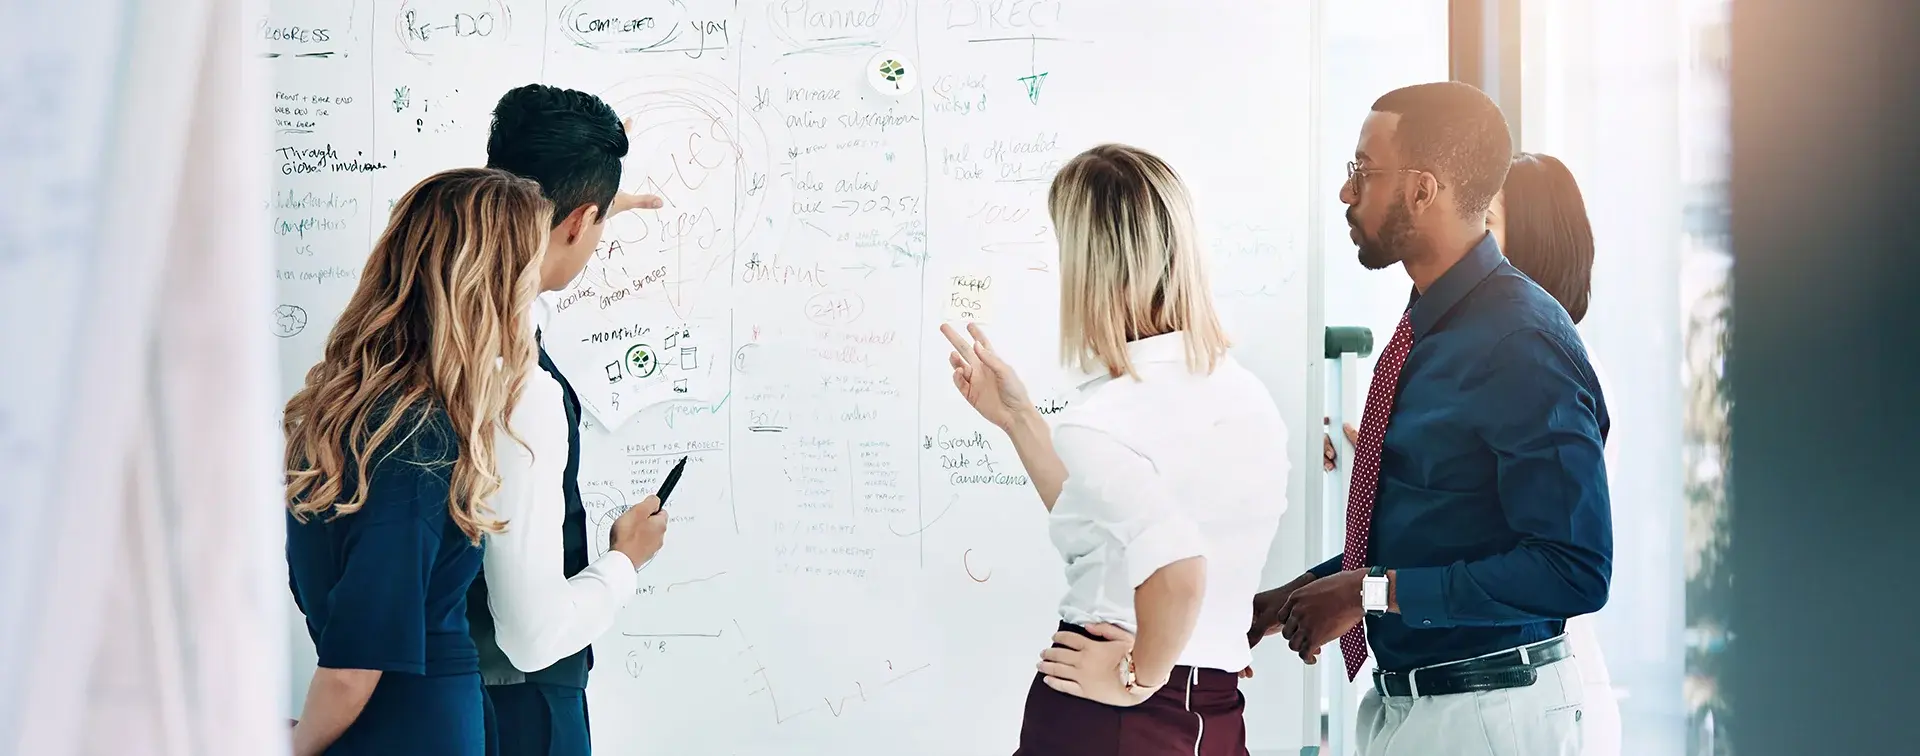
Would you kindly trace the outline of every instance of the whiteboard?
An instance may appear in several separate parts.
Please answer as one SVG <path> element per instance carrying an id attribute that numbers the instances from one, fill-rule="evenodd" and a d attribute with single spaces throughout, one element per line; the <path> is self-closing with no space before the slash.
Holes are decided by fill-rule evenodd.
<path id="1" fill-rule="evenodd" d="M 1292 427 L 1293 470 L 1317 470 L 1307 398 L 1320 341 L 1311 331 L 1306 245 L 1310 112 L 1309 3 L 1028 0 L 754 0 L 733 1 L 279 0 L 259 24 L 275 79 L 272 211 L 281 296 L 271 326 L 281 338 L 284 388 L 290 395 L 314 360 L 394 199 L 430 171 L 483 163 L 489 109 L 504 91 L 533 80 L 597 93 L 636 125 L 624 186 L 664 196 L 667 208 L 615 217 L 591 265 L 569 289 L 549 296 L 548 349 L 588 407 L 580 481 L 598 549 L 617 510 L 647 495 L 678 456 L 693 458 L 673 499 L 668 546 L 642 573 L 639 594 L 596 650 L 590 694 L 594 741 L 602 752 L 660 754 L 992 754 L 1012 751 L 1033 666 L 1053 629 L 1064 583 L 1039 504 L 1009 444 L 953 395 L 938 323 L 963 316 L 981 320 L 1047 410 L 1064 407 L 1066 373 L 1056 366 L 1058 281 L 1044 199 L 1053 171 L 1073 154 L 1105 140 L 1130 143 L 1162 155 L 1191 185 L 1239 359 L 1265 380 Z M 1300 746 L 1300 670 L 1273 661 L 1248 688 L 1255 749 Z M 1268 577 L 1291 577 L 1306 566 L 1298 520 L 1306 473 L 1297 473 L 1287 494 L 1294 504 Z M 882 58 L 903 62 L 910 87 L 876 88 L 867 72 Z"/>

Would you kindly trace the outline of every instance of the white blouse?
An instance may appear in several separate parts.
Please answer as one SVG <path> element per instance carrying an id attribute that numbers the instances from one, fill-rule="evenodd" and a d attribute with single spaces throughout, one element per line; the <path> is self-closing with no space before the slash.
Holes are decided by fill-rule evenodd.
<path id="1" fill-rule="evenodd" d="M 612 627 L 620 610 L 633 598 L 637 589 L 636 568 L 624 553 L 610 549 L 573 578 L 563 577 L 565 504 L 562 487 L 568 455 L 568 430 L 561 385 L 536 364 L 528 368 L 519 403 L 510 412 L 508 425 L 521 437 L 516 441 L 501 427 L 495 441 L 496 466 L 502 486 L 490 502 L 496 516 L 507 522 L 505 532 L 489 536 L 482 559 L 498 646 L 515 668 L 527 672 L 538 671 L 585 648 Z"/>
<path id="2" fill-rule="evenodd" d="M 1287 472 L 1286 428 L 1264 384 L 1229 356 L 1209 375 L 1194 375 L 1187 370 L 1183 335 L 1172 333 L 1132 342 L 1128 351 L 1139 379 L 1097 377 L 1085 383 L 1057 420 L 1052 439 L 1069 475 L 1049 518 L 1050 537 L 1065 561 L 1068 590 L 1059 607 L 1063 621 L 1083 625 L 1104 621 L 1135 632 L 1134 590 L 1162 566 L 1197 555 L 1207 558 L 1206 591 L 1194 633 L 1177 663 L 1236 672 L 1251 662 L 1246 636 L 1251 620 L 1251 607 L 1286 501 Z"/>

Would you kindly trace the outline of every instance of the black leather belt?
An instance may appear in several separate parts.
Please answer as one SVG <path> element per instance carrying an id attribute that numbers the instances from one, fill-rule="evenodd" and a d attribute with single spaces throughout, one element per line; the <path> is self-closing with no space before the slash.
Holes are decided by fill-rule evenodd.
<path id="1" fill-rule="evenodd" d="M 1541 643 L 1485 657 L 1405 672 L 1382 672 L 1376 669 L 1373 674 L 1374 689 L 1383 696 L 1396 697 L 1442 695 L 1525 687 L 1535 684 L 1539 667 L 1571 657 L 1571 647 L 1562 636 Z"/>

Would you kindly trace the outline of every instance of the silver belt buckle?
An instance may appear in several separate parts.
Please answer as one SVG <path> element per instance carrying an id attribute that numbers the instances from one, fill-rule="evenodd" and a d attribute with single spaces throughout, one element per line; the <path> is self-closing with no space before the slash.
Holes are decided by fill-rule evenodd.
<path id="1" fill-rule="evenodd" d="M 1403 675 L 1407 680 L 1409 692 L 1407 696 L 1417 698 L 1419 694 L 1416 675 L 1419 670 L 1412 670 L 1402 673 L 1382 672 L 1375 669 L 1374 676 L 1374 685 L 1377 693 L 1383 697 L 1395 697 L 1386 681 L 1394 674 Z"/>

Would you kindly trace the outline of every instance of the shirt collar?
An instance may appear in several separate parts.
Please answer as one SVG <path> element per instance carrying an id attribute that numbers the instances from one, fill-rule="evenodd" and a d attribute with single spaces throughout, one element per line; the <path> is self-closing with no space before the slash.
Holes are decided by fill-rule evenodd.
<path id="1" fill-rule="evenodd" d="M 552 315 L 551 304 L 547 297 L 543 294 L 535 297 L 528 313 L 528 323 L 532 330 L 537 344 L 543 351 L 543 332 L 549 327 Z"/>
<path id="2" fill-rule="evenodd" d="M 1416 341 L 1425 337 L 1452 308 L 1461 301 L 1506 260 L 1489 232 L 1469 253 L 1450 268 L 1422 294 L 1416 287 L 1409 298 L 1411 327 Z"/>
<path id="3" fill-rule="evenodd" d="M 1184 332 L 1176 331 L 1129 342 L 1127 348 L 1129 359 L 1137 370 L 1140 366 L 1151 363 L 1184 362 L 1186 358 Z M 1084 389 L 1110 377 L 1105 367 L 1098 367 L 1092 371 L 1076 371 L 1073 383 L 1077 388 Z"/>

